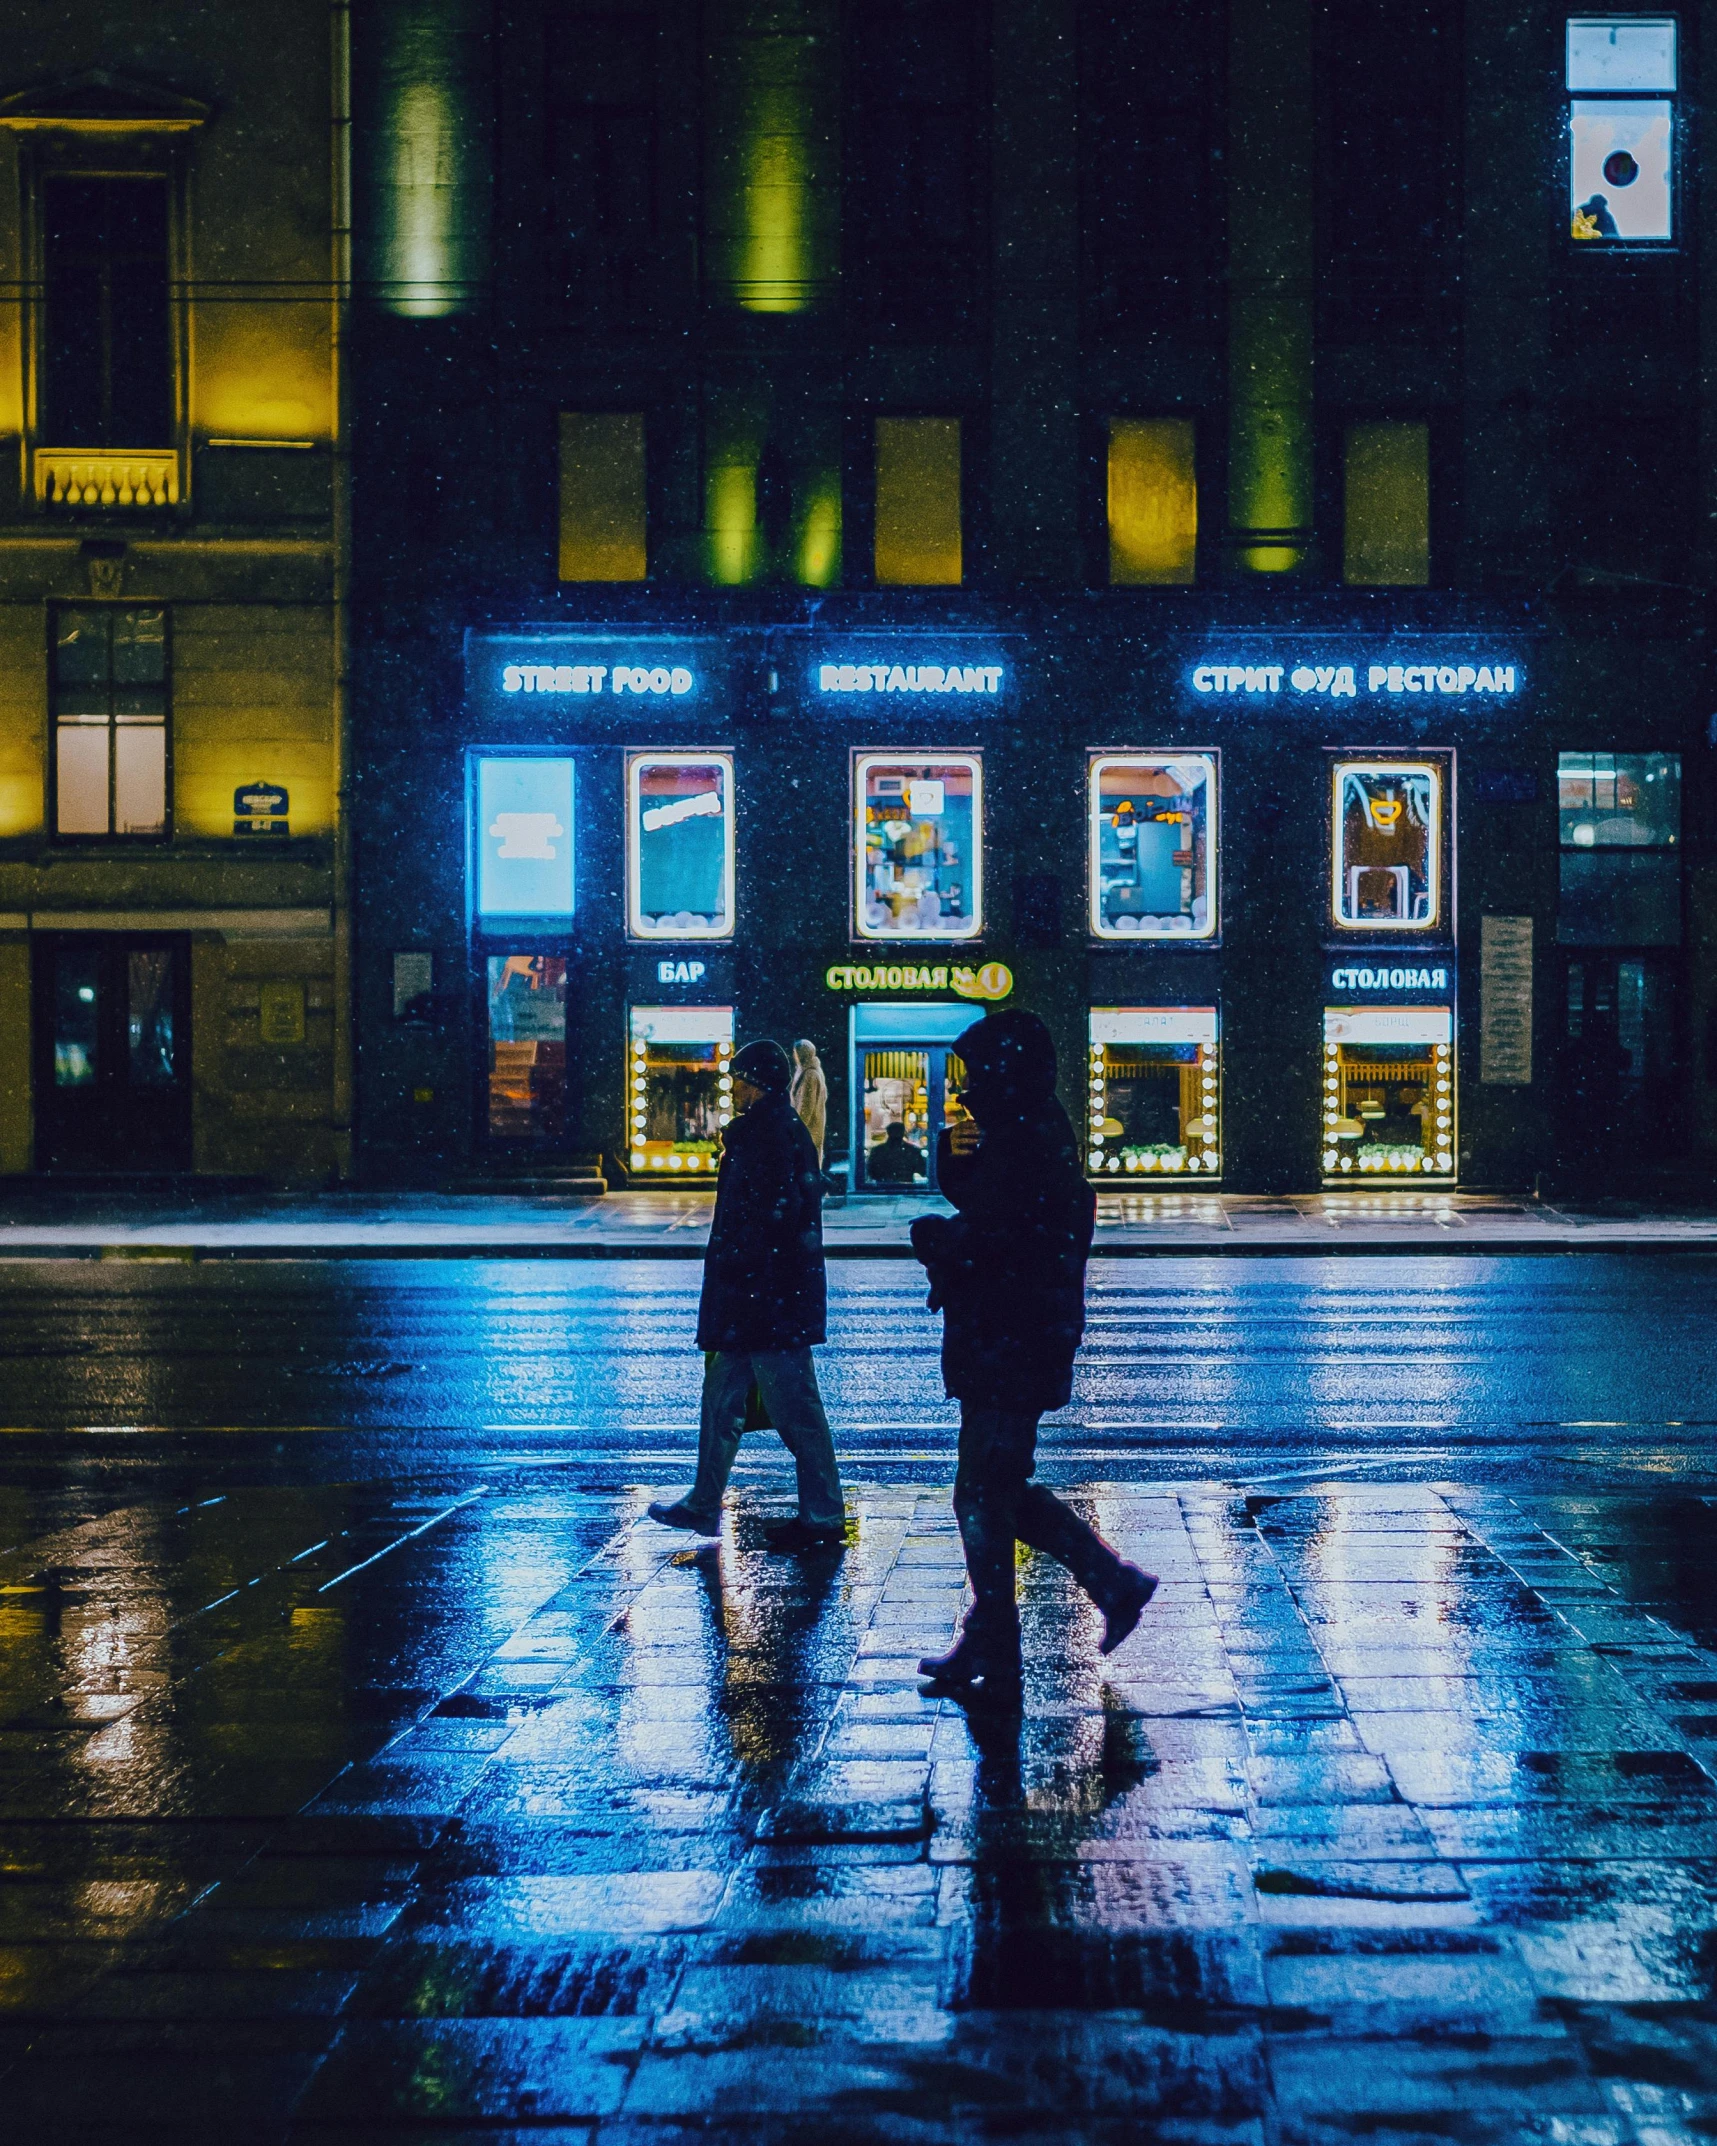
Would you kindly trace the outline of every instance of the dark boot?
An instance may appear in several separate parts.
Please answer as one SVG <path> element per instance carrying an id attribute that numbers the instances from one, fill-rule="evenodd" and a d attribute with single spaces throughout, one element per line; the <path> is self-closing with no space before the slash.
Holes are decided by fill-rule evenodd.
<path id="1" fill-rule="evenodd" d="M 1135 1628 L 1157 1585 L 1156 1578 L 1120 1558 L 1089 1526 L 1042 1485 L 1030 1481 L 1018 1495 L 1015 1522 L 1021 1540 L 1059 1561 L 1105 1614 L 1106 1626 L 1099 1652 L 1111 1654 Z"/>
<path id="2" fill-rule="evenodd" d="M 1021 1652 L 1018 1616 L 1014 1592 L 1014 1538 L 1010 1500 L 989 1491 L 961 1494 L 957 1489 L 956 1512 L 974 1601 L 955 1646 L 945 1656 L 925 1658 L 919 1665 L 920 1674 L 940 1682 L 968 1686 L 981 1681 L 987 1692 L 1018 1689 L 1021 1679 Z"/>

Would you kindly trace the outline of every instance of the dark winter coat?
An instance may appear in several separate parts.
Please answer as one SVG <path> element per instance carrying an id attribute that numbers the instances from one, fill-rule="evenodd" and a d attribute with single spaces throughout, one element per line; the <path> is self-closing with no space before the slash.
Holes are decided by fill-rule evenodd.
<path id="1" fill-rule="evenodd" d="M 948 1396 L 979 1405 L 1018 1413 L 1041 1413 L 1063 1407 L 1070 1400 L 1073 1361 L 1084 1327 L 1084 1276 L 1095 1225 L 1095 1195 L 1082 1174 L 1072 1127 L 1059 1101 L 1050 1095 L 987 1123 L 977 1154 L 956 1157 L 946 1131 L 938 1147 L 938 1176 L 955 1217 L 922 1217 L 912 1228 L 912 1242 L 931 1275 L 931 1303 L 944 1309 L 943 1375 Z"/>
<path id="2" fill-rule="evenodd" d="M 702 1349 L 740 1352 L 789 1350 L 821 1342 L 826 1338 L 826 1285 L 821 1223 L 822 1180 L 813 1142 L 784 1092 L 767 1091 L 726 1126 L 704 1274 L 696 1339 Z"/>

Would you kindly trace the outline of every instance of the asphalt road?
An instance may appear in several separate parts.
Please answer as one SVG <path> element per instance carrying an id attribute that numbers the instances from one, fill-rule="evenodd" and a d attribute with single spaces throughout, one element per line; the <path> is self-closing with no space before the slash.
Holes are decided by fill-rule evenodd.
<path id="1" fill-rule="evenodd" d="M 0 1265 L 0 1416 L 14 1473 L 68 1450 L 27 1433 L 79 1430 L 82 1461 L 106 1469 L 204 1445 L 174 1434 L 225 1432 L 224 1465 L 311 1477 L 463 1472 L 531 1458 L 672 1475 L 689 1443 L 702 1363 L 692 1345 L 698 1268 L 688 1263 L 323 1263 L 17 1262 Z M 1092 1266 L 1089 1327 L 1073 1405 L 1044 1428 L 1045 1469 L 1139 1477 L 1271 1475 L 1336 1465 L 1425 1476 L 1505 1477 L 1513 1471 L 1703 1483 L 1717 1410 L 1711 1379 L 1717 1256 L 1588 1255 L 1563 1259 L 1333 1256 L 1319 1259 L 1098 1261 Z M 831 1343 L 819 1356 L 828 1409 L 851 1466 L 943 1478 L 951 1457 L 953 1411 L 941 1396 L 933 1321 L 914 1267 L 888 1261 L 831 1268 Z M 779 1449 L 766 1439 L 747 1446 L 747 1467 L 773 1472 Z"/>

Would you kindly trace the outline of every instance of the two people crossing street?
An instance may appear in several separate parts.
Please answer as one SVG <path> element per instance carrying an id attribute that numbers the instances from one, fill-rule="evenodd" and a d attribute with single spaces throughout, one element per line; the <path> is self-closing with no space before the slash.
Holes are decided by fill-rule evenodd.
<path id="1" fill-rule="evenodd" d="M 913 1249 L 928 1271 L 930 1307 L 944 1312 L 943 1385 L 962 1410 L 954 1500 L 973 1603 L 949 1653 L 922 1661 L 919 1672 L 940 1686 L 1002 1697 L 1019 1692 L 1023 1662 L 1014 1584 L 1016 1541 L 1060 1561 L 1104 1615 L 1101 1651 L 1108 1654 L 1135 1628 L 1157 1582 L 1117 1553 L 1033 1476 L 1038 1418 L 1067 1404 L 1084 1322 L 1084 1286 L 1096 1211 L 1069 1119 L 1057 1098 L 1054 1040 L 1036 1015 L 1010 1010 L 985 1015 L 959 1039 L 965 1118 L 941 1133 L 937 1178 L 954 1214 L 922 1216 L 912 1227 Z M 833 1549 L 845 1539 L 839 1470 L 810 1352 L 826 1339 L 826 1287 L 821 1228 L 821 1178 L 816 1149 L 788 1095 L 794 1069 L 778 1043 L 752 1042 L 732 1060 L 736 1114 L 725 1129 L 696 1336 L 706 1356 L 696 1480 L 682 1498 L 649 1506 L 653 1520 L 705 1535 L 719 1530 L 721 1502 L 748 1420 L 772 1423 L 796 1459 L 799 1513 L 765 1532 L 772 1550 Z"/>

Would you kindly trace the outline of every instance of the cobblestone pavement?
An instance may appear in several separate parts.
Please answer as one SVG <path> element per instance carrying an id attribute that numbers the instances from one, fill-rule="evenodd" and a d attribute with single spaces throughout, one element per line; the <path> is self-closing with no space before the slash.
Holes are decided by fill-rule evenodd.
<path id="1" fill-rule="evenodd" d="M 942 1467 L 855 1488 L 851 1547 L 796 1561 L 763 1554 L 757 1524 L 783 1502 L 746 1492 L 721 1543 L 700 1551 L 640 1520 L 644 1490 L 576 1488 L 552 1466 L 443 1483 L 221 1483 L 215 1448 L 115 1494 L 73 1470 L 0 1493 L 0 2125 L 20 2141 L 513 2141 L 1010 2142 L 1696 2141 L 1717 2130 L 1717 1605 L 1708 1496 L 1676 1482 L 1629 1491 L 1314 1480 L 1246 1490 L 1217 1482 L 1085 1481 L 1076 1494 L 1099 1526 L 1165 1582 L 1135 1637 L 1099 1664 L 1091 1615 L 1055 1567 L 1021 1564 L 1031 1674 L 1022 1715 L 926 1698 L 913 1663 L 950 1634 L 962 1589 Z"/>

